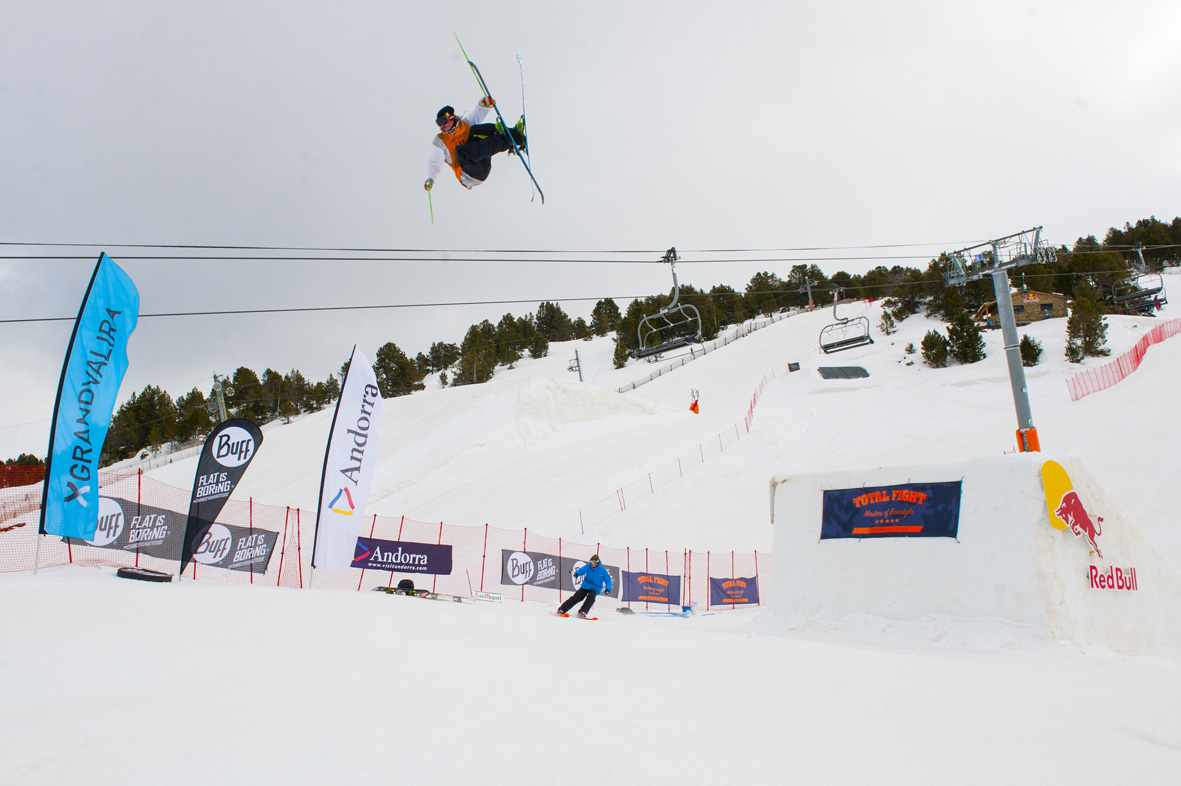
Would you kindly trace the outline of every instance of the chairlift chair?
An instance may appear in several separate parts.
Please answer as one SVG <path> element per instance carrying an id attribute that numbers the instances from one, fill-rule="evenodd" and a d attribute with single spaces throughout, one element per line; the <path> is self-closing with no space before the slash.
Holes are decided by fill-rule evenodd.
<path id="1" fill-rule="evenodd" d="M 1137 273 L 1113 284 L 1110 300 L 1115 304 L 1137 313 L 1149 315 L 1159 306 L 1167 303 L 1162 278 L 1159 273 Z"/>
<path id="2" fill-rule="evenodd" d="M 827 354 L 874 343 L 870 333 L 870 326 L 868 318 L 864 316 L 854 318 L 840 317 L 837 313 L 837 307 L 839 300 L 839 289 L 834 294 L 833 310 L 834 318 L 838 321 L 823 328 L 819 336 L 820 349 Z"/>
<path id="3" fill-rule="evenodd" d="M 690 304 L 678 304 L 679 286 L 675 271 L 675 263 L 677 256 L 675 248 L 670 248 L 662 260 L 671 264 L 673 280 L 673 294 L 671 303 L 654 314 L 642 318 L 637 328 L 638 344 L 639 348 L 631 353 L 635 358 L 648 358 L 681 347 L 700 342 L 702 333 L 702 322 L 698 309 Z"/>

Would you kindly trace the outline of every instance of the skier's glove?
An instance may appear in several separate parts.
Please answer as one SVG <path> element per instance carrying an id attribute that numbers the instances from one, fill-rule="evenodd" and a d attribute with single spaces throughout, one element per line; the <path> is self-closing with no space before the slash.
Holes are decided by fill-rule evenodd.
<path id="1" fill-rule="evenodd" d="M 495 100 L 490 96 L 486 96 L 479 101 L 479 105 L 484 108 L 491 108 L 495 106 Z"/>
<path id="2" fill-rule="evenodd" d="M 433 179 L 427 179 L 424 184 L 425 191 L 431 191 L 434 182 Z"/>

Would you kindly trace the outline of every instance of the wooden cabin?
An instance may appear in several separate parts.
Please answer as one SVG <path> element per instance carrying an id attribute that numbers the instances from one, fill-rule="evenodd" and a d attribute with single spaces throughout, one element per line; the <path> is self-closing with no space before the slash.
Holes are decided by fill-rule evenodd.
<path id="1" fill-rule="evenodd" d="M 1057 293 L 1049 293 L 1026 289 L 1020 289 L 1011 294 L 1016 324 L 1019 326 L 1046 319 L 1068 317 L 1070 299 Z M 982 305 L 974 315 L 974 319 L 990 328 L 999 328 L 1000 324 L 997 315 L 997 304 L 995 300 Z"/>

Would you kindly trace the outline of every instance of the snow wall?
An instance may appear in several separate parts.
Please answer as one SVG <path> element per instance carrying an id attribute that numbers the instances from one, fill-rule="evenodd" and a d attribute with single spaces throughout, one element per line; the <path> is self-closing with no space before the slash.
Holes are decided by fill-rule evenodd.
<path id="1" fill-rule="evenodd" d="M 777 475 L 771 480 L 774 561 L 770 589 L 774 614 L 787 617 L 836 617 L 865 614 L 901 620 L 916 620 L 936 615 L 985 620 L 1002 619 L 1029 626 L 1054 640 L 1091 640 L 1124 652 L 1158 646 L 1181 646 L 1181 624 L 1175 611 L 1181 596 L 1181 576 L 1148 542 L 1123 509 L 1074 459 L 1043 454 L 1018 454 L 943 465 L 914 465 L 795 476 Z M 950 481 L 962 481 L 957 537 L 905 537 L 821 538 L 825 491 Z M 1051 458 L 1062 465 L 1090 518 L 1101 517 L 1097 554 L 1086 537 L 1052 527 L 1040 476 L 1042 465 Z"/>

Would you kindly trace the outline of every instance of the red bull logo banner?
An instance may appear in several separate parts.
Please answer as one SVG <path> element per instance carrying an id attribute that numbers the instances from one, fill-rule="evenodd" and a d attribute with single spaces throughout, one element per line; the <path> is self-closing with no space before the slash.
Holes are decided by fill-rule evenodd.
<path id="1" fill-rule="evenodd" d="M 670 604 L 681 604 L 681 577 L 660 574 L 623 571 L 621 602 L 640 602 Z"/>
<path id="2" fill-rule="evenodd" d="M 957 538 L 962 485 L 960 481 L 828 490 L 824 491 L 821 539 L 846 538 L 930 537 Z"/>
<path id="3" fill-rule="evenodd" d="M 1099 559 L 1105 559 L 1099 544 L 1102 533 L 1103 517 L 1089 512 L 1063 467 L 1055 461 L 1046 461 L 1041 471 L 1050 524 L 1055 530 L 1069 531 L 1077 538 L 1085 542 L 1090 551 Z M 1103 567 L 1093 564 L 1088 567 L 1087 578 L 1089 588 L 1098 590 L 1137 591 L 1139 586 L 1135 568 Z"/>
<path id="4" fill-rule="evenodd" d="M 723 578 L 710 578 L 710 606 L 739 605 L 759 605 L 759 590 L 757 577 Z"/>

